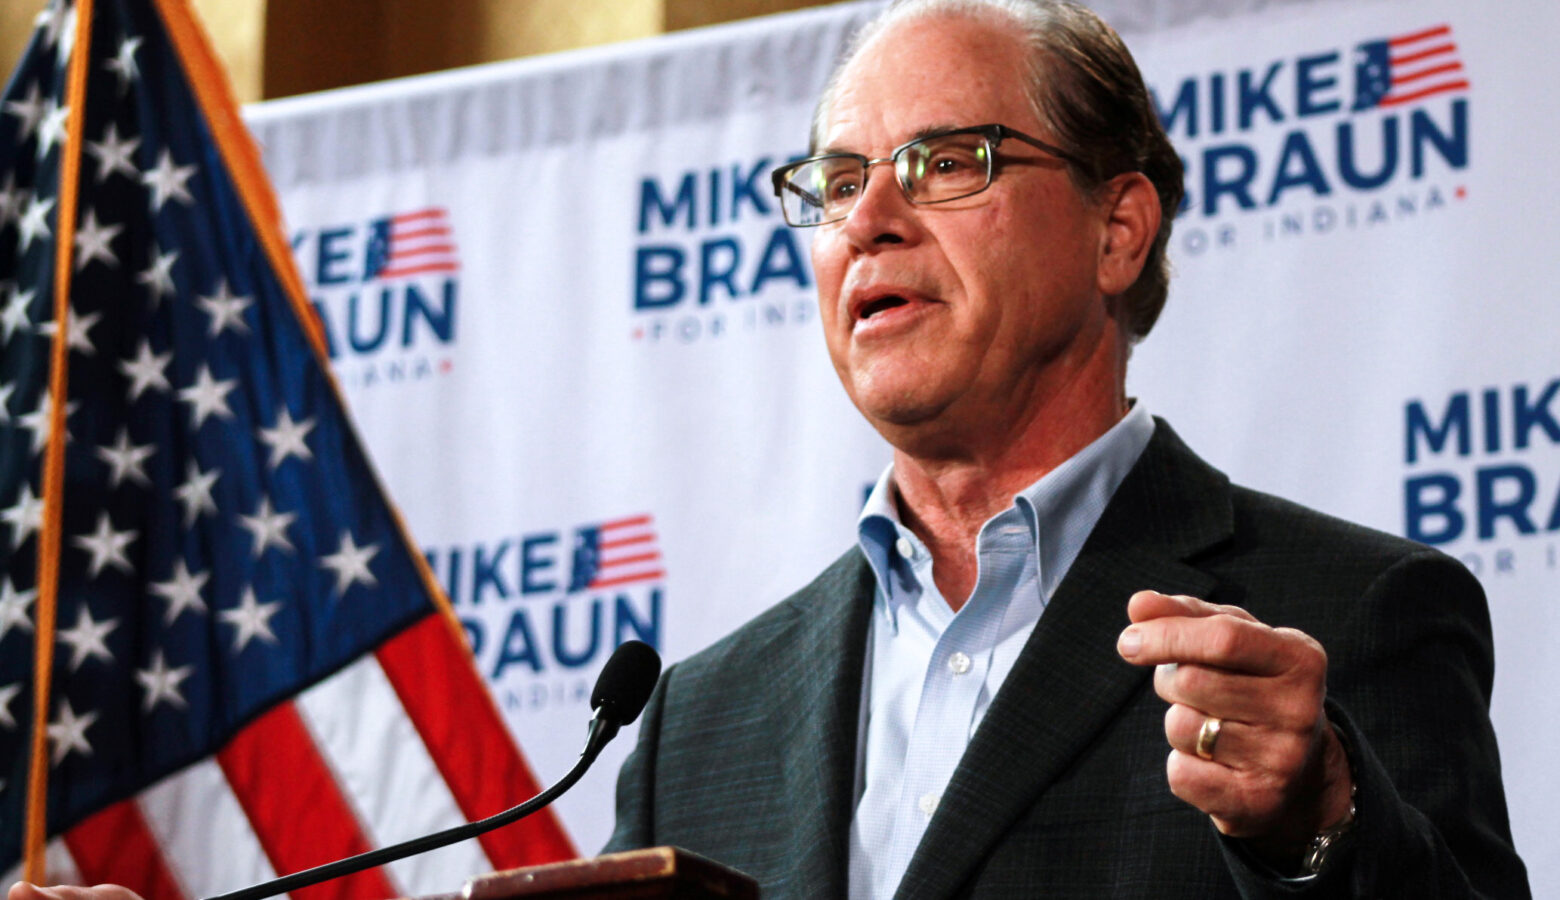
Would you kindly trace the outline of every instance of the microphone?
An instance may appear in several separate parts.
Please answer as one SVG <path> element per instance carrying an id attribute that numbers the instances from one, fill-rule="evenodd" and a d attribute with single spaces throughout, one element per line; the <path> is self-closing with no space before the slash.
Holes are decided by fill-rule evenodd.
<path id="1" fill-rule="evenodd" d="M 619 646 L 603 667 L 591 695 L 593 711 L 585 746 L 575 764 L 561 779 L 528 801 L 486 818 L 390 846 L 367 852 L 214 897 L 207 900 L 260 900 L 471 838 L 518 820 L 544 807 L 575 784 L 623 725 L 631 724 L 644 708 L 660 674 L 661 662 L 658 653 L 643 641 L 631 640 Z"/>

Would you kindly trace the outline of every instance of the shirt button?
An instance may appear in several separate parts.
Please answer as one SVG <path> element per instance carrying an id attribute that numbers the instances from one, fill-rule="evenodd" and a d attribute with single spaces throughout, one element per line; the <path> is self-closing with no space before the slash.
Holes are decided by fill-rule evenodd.
<path id="1" fill-rule="evenodd" d="M 903 537 L 899 537 L 896 542 L 896 549 L 901 556 L 906 559 L 914 559 L 916 554 L 915 548 L 909 540 Z"/>
<path id="2" fill-rule="evenodd" d="M 948 658 L 948 667 L 955 676 L 965 674 L 970 670 L 972 663 L 971 658 L 966 654 L 962 652 L 955 652 Z"/>
<path id="3" fill-rule="evenodd" d="M 936 793 L 927 793 L 920 797 L 918 801 L 918 806 L 921 812 L 927 817 L 931 817 L 935 811 L 940 798 Z"/>

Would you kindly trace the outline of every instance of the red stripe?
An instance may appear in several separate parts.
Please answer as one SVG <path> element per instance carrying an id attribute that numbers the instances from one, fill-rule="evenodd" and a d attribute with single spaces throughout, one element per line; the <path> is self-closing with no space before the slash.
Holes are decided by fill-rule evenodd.
<path id="1" fill-rule="evenodd" d="M 64 841 L 85 884 L 116 883 L 127 887 L 149 900 L 185 900 L 186 894 L 177 881 L 140 809 L 133 800 L 125 800 L 100 810 L 64 834 Z"/>
<path id="2" fill-rule="evenodd" d="M 1431 67 L 1408 74 L 1396 75 L 1392 78 L 1392 85 L 1408 83 L 1428 77 L 1462 70 L 1461 62 L 1453 62 Z"/>
<path id="3" fill-rule="evenodd" d="M 600 526 L 603 530 L 648 525 L 651 521 L 651 517 L 648 513 L 640 515 L 606 522 Z"/>
<path id="4" fill-rule="evenodd" d="M 1415 101 L 1436 94 L 1459 90 L 1469 89 L 1469 83 L 1466 79 L 1442 84 L 1411 93 L 1390 96 L 1381 100 L 1378 106 L 1393 106 Z"/>
<path id="5" fill-rule="evenodd" d="M 665 572 L 661 570 L 656 570 L 639 574 L 614 578 L 593 580 L 589 585 L 593 588 L 603 588 L 644 581 L 664 579 Z"/>
<path id="6" fill-rule="evenodd" d="M 1414 62 L 1434 56 L 1451 53 L 1455 53 L 1455 45 L 1448 43 L 1429 48 L 1425 50 L 1401 56 L 1391 56 L 1390 63 L 1395 66 Z"/>
<path id="7" fill-rule="evenodd" d="M 458 271 L 458 264 L 451 262 L 443 262 L 403 268 L 385 269 L 378 273 L 376 277 L 385 278 L 401 277 L 431 272 L 451 272 Z"/>
<path id="8" fill-rule="evenodd" d="M 279 875 L 289 874 L 372 849 L 353 811 L 293 703 L 287 702 L 275 707 L 240 732 L 215 756 L 265 852 Z M 379 900 L 399 895 L 382 866 L 290 893 L 293 900 Z"/>
<path id="9" fill-rule="evenodd" d="M 411 256 L 433 254 L 454 254 L 456 247 L 452 244 L 431 244 L 409 247 L 403 247 L 398 243 L 392 251 L 392 257 L 397 259 Z"/>
<path id="10" fill-rule="evenodd" d="M 1395 47 L 1434 37 L 1450 34 L 1450 25 L 1443 24 L 1434 27 L 1389 39 L 1388 44 Z"/>
<path id="11" fill-rule="evenodd" d="M 654 541 L 654 536 L 649 534 L 635 536 L 608 541 L 602 541 L 599 546 L 603 550 L 646 543 Z"/>
<path id="12" fill-rule="evenodd" d="M 392 234 L 393 238 L 398 241 L 430 236 L 447 236 L 452 232 L 449 227 L 431 227 L 408 231 L 394 230 Z"/>
<path id="13" fill-rule="evenodd" d="M 445 216 L 445 210 L 442 208 L 429 208 L 425 209 L 401 214 L 391 217 L 391 222 L 397 224 L 431 218 L 441 218 Z"/>
<path id="14" fill-rule="evenodd" d="M 651 552 L 647 553 L 601 561 L 602 567 L 624 565 L 659 559 L 659 552 Z"/>
<path id="15" fill-rule="evenodd" d="M 375 654 L 463 814 L 471 821 L 497 813 L 538 793 L 540 786 L 509 733 L 466 648 L 459 643 L 446 621 L 437 615 L 431 615 L 384 644 Z M 575 858 L 578 853 L 551 809 L 546 810 L 478 838 L 493 867 L 500 869 Z"/>

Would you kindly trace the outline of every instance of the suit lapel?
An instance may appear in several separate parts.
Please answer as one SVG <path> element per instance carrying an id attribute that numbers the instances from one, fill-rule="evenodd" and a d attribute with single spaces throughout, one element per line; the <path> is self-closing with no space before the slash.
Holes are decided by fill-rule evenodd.
<path id="1" fill-rule="evenodd" d="M 957 891 L 1004 832 L 1093 740 L 1152 673 L 1123 662 L 1115 651 L 1117 636 L 1128 623 L 1125 608 L 1130 594 L 1143 589 L 1207 596 L 1216 581 L 1183 560 L 1228 538 L 1233 529 L 1228 480 L 1189 451 L 1163 421 L 1158 421 L 1154 436 L 1112 500 L 1048 606 L 964 754 L 896 894 L 900 898 L 947 897 Z"/>
<path id="2" fill-rule="evenodd" d="M 776 672 L 774 715 L 785 718 L 774 725 L 779 738 L 785 815 L 793 817 L 786 832 L 791 842 L 795 889 L 784 892 L 789 897 L 842 897 L 846 894 L 848 835 L 852 815 L 861 689 L 869 618 L 875 587 L 872 573 L 858 549 L 852 548 L 796 598 L 800 613 L 793 647 L 800 648 L 800 668 L 792 672 Z"/>

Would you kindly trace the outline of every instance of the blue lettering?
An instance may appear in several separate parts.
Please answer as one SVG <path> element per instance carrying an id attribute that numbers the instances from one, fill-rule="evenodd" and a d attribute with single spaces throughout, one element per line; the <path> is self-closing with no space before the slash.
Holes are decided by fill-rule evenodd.
<path id="1" fill-rule="evenodd" d="M 1560 423 L 1553 415 L 1550 406 L 1560 389 L 1560 378 L 1548 384 L 1535 402 L 1528 403 L 1528 389 L 1526 385 L 1517 385 L 1513 391 L 1513 414 L 1514 446 L 1518 449 L 1525 449 L 1529 446 L 1534 426 L 1541 427 L 1551 442 L 1560 443 Z"/>
<path id="2" fill-rule="evenodd" d="M 362 295 L 361 291 L 353 292 L 348 299 L 348 323 L 347 332 L 350 346 L 355 352 L 364 353 L 377 349 L 383 344 L 387 336 L 390 317 L 390 288 L 380 288 L 379 295 L 377 328 L 372 338 L 364 339 L 359 334 L 360 318 L 359 311 Z"/>
<path id="3" fill-rule="evenodd" d="M 1386 183 L 1394 175 L 1398 162 L 1398 119 L 1394 116 L 1382 117 L 1382 162 L 1376 172 L 1368 174 L 1361 172 L 1356 156 L 1354 132 L 1355 121 L 1349 120 L 1338 125 L 1339 173 L 1344 183 L 1353 188 L 1363 190 L 1376 188 Z"/>
<path id="4" fill-rule="evenodd" d="M 499 679 L 510 665 L 525 664 L 533 673 L 542 671 L 542 662 L 537 653 L 534 637 L 525 608 L 519 608 L 514 611 L 501 644 L 499 654 L 490 677 L 494 680 Z"/>
<path id="5" fill-rule="evenodd" d="M 487 589 L 491 587 L 500 599 L 510 597 L 511 591 L 498 567 L 511 545 L 510 540 L 506 539 L 499 543 L 489 557 L 487 548 L 480 544 L 476 545 L 473 566 L 473 585 L 472 600 L 473 604 L 480 604 Z"/>
<path id="6" fill-rule="evenodd" d="M 1257 110 L 1265 109 L 1271 121 L 1276 123 L 1284 120 L 1283 113 L 1271 95 L 1272 83 L 1281 66 L 1280 62 L 1274 62 L 1267 70 L 1260 84 L 1254 85 L 1251 70 L 1241 70 L 1238 74 L 1238 101 L 1237 116 L 1239 129 L 1244 131 L 1252 127 Z"/>
<path id="7" fill-rule="evenodd" d="M 1330 74 L 1318 74 L 1316 70 L 1335 65 L 1339 58 L 1338 52 L 1334 51 L 1328 53 L 1296 59 L 1296 86 L 1297 96 L 1296 111 L 1299 118 L 1334 112 L 1341 108 L 1341 100 L 1335 97 L 1318 101 L 1316 94 L 1337 86 L 1337 79 Z"/>
<path id="8" fill-rule="evenodd" d="M 661 224 L 668 227 L 674 226 L 680 216 L 685 219 L 685 227 L 691 231 L 695 225 L 696 184 L 694 173 L 689 172 L 680 181 L 674 203 L 667 204 L 657 181 L 651 178 L 642 179 L 638 228 L 640 234 L 647 233 L 651 226 L 651 211 L 659 214 Z"/>
<path id="9" fill-rule="evenodd" d="M 1405 483 L 1405 504 L 1406 536 L 1411 540 L 1433 545 L 1453 541 L 1461 535 L 1465 527 L 1465 518 L 1455 505 L 1461 491 L 1461 483 L 1451 474 L 1438 473 L 1409 478 Z M 1440 520 L 1440 527 L 1427 526 L 1427 520 Z"/>
<path id="10" fill-rule="evenodd" d="M 413 343 L 415 323 L 420 320 L 430 328 L 439 342 L 447 344 L 453 340 L 457 283 L 454 279 L 448 278 L 444 280 L 441 306 L 436 312 L 422 292 L 414 283 L 407 283 L 404 290 L 405 302 L 403 321 L 402 347 L 410 347 Z"/>
<path id="11" fill-rule="evenodd" d="M 1483 418 L 1485 438 L 1485 452 L 1492 454 L 1501 451 L 1500 404 L 1500 392 L 1496 389 L 1491 388 L 1484 391 L 1482 395 L 1483 405 Z"/>
<path id="12" fill-rule="evenodd" d="M 1422 436 L 1432 453 L 1441 453 L 1451 435 L 1455 432 L 1457 439 L 1458 455 L 1467 457 L 1472 451 L 1469 406 L 1469 395 L 1465 392 L 1458 392 L 1449 398 L 1446 410 L 1439 427 L 1432 425 L 1424 406 L 1420 401 L 1410 401 L 1405 408 L 1405 434 L 1406 462 L 1411 465 L 1417 461 L 1419 444 L 1416 438 Z"/>
<path id="13" fill-rule="evenodd" d="M 521 545 L 521 594 L 528 594 L 555 591 L 558 586 L 556 581 L 551 579 L 544 580 L 534 577 L 537 573 L 553 568 L 558 560 L 553 556 L 539 557 L 537 552 L 541 548 L 558 543 L 557 533 L 544 533 L 523 538 Z"/>
<path id="14" fill-rule="evenodd" d="M 732 189 L 730 215 L 732 222 L 739 219 L 743 202 L 747 202 L 759 216 L 767 216 L 771 214 L 771 208 L 765 195 L 771 186 L 766 176 L 771 164 L 770 159 L 766 157 L 758 160 L 744 176 L 740 164 L 732 167 Z"/>
<path id="15" fill-rule="evenodd" d="M 571 652 L 566 646 L 565 636 L 566 628 L 566 609 L 570 604 L 560 602 L 554 605 L 552 611 L 552 631 L 554 656 L 560 664 L 566 668 L 579 668 L 592 660 L 600 649 L 602 606 L 599 598 L 590 603 L 591 612 L 590 638 L 588 647 L 582 652 Z"/>
<path id="16" fill-rule="evenodd" d="M 1481 540 L 1495 537 L 1495 523 L 1502 518 L 1509 519 L 1519 534 L 1532 534 L 1537 530 L 1527 512 L 1536 494 L 1536 481 L 1532 472 L 1519 464 L 1479 468 L 1476 473 L 1478 500 L 1478 533 Z M 1499 499 L 1497 487 L 1503 482 L 1513 485 L 1516 493 L 1506 499 Z"/>
<path id="17" fill-rule="evenodd" d="M 1281 153 L 1276 175 L 1267 201 L 1269 206 L 1275 204 L 1284 191 L 1308 185 L 1317 196 L 1329 195 L 1331 191 L 1305 132 L 1296 130 L 1288 135 Z M 1290 171 L 1294 162 L 1299 164 L 1298 171 Z"/>
<path id="18" fill-rule="evenodd" d="M 794 232 L 789 226 L 781 225 L 774 230 L 762 254 L 759 267 L 753 279 L 749 293 L 758 294 L 769 280 L 790 279 L 800 288 L 808 288 L 811 284 L 808 269 L 795 243 Z"/>
<path id="19" fill-rule="evenodd" d="M 344 227 L 320 232 L 319 236 L 316 275 L 317 284 L 324 285 L 346 283 L 352 277 L 345 267 L 337 267 L 337 263 L 345 262 L 351 255 L 350 250 L 337 248 L 340 242 L 352 235 L 352 229 Z"/>
<path id="20" fill-rule="evenodd" d="M 615 600 L 614 648 L 629 639 L 639 639 L 657 649 L 661 649 L 662 589 L 658 587 L 651 590 L 649 594 L 649 608 L 647 618 L 642 619 L 636 616 L 628 596 L 619 593 Z M 634 633 L 630 636 L 626 636 L 629 631 Z"/>
<path id="21" fill-rule="evenodd" d="M 1427 145 L 1433 145 L 1437 153 L 1451 168 L 1460 169 L 1467 167 L 1469 152 L 1468 141 L 1467 102 L 1464 98 L 1451 103 L 1452 121 L 1450 133 L 1441 131 L 1423 108 L 1414 110 L 1410 118 L 1411 173 L 1417 179 L 1425 173 L 1425 149 Z"/>
<path id="22" fill-rule="evenodd" d="M 480 657 L 484 642 L 484 631 L 482 621 L 460 617 L 459 622 L 465 634 L 468 643 L 474 656 Z"/>
<path id="23" fill-rule="evenodd" d="M 735 274 L 741 259 L 741 247 L 735 238 L 728 237 L 702 241 L 700 251 L 700 280 L 698 301 L 701 306 L 709 303 L 712 296 L 712 288 L 717 285 L 724 287 L 729 298 L 741 296 L 735 281 Z M 723 262 L 717 257 L 724 257 Z"/>
<path id="24" fill-rule="evenodd" d="M 1184 114 L 1185 120 L 1184 136 L 1195 139 L 1199 132 L 1199 126 L 1197 96 L 1197 82 L 1195 78 L 1188 78 L 1182 82 L 1176 92 L 1174 103 L 1168 111 L 1163 108 L 1156 93 L 1151 92 L 1151 97 L 1161 123 L 1167 134 L 1172 133 Z"/>
<path id="25" fill-rule="evenodd" d="M 1255 152 L 1249 146 L 1234 144 L 1206 149 L 1203 155 L 1203 213 L 1209 216 L 1217 214 L 1220 196 L 1227 195 L 1232 196 L 1240 208 L 1247 209 L 1255 208 L 1256 204 L 1251 194 L 1251 183 L 1256 173 L 1257 159 Z M 1233 177 L 1223 177 L 1220 172 L 1221 163 L 1225 160 L 1232 160 L 1237 167 Z"/>
<path id="26" fill-rule="evenodd" d="M 678 247 L 667 245 L 640 246 L 636 252 L 634 306 L 636 310 L 658 309 L 673 306 L 681 301 L 686 291 L 681 273 L 686 259 L 684 251 Z"/>

